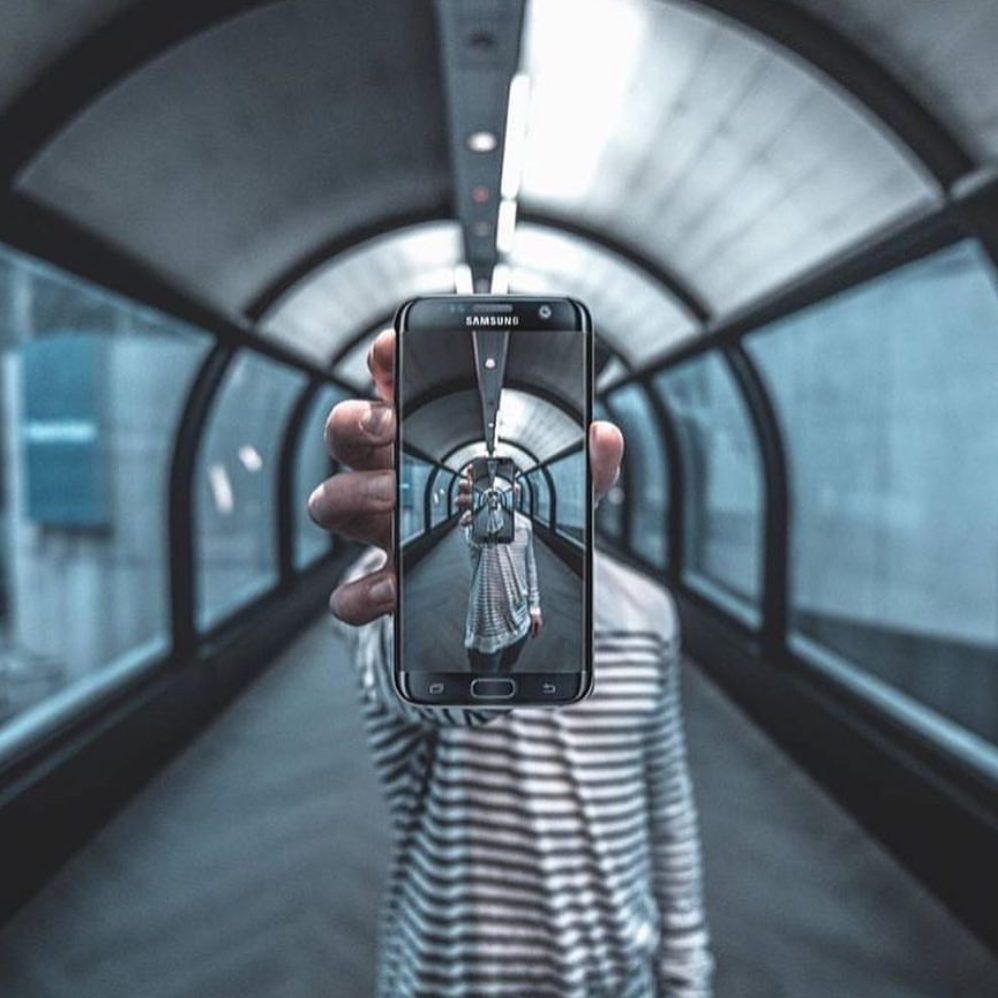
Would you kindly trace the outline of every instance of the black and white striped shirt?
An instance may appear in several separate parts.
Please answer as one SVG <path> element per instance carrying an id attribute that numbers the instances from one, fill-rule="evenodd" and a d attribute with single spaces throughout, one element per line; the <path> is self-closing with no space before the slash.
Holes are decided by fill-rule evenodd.
<path id="1" fill-rule="evenodd" d="M 560 709 L 467 710 L 416 708 L 397 699 L 391 685 L 392 635 L 390 618 L 353 631 L 369 739 L 391 809 L 396 841 L 380 938 L 379 994 L 382 998 L 500 996 L 523 998 L 642 998 L 653 995 L 699 998 L 710 995 L 712 965 L 702 903 L 700 846 L 680 716 L 677 618 L 670 597 L 655 583 L 600 553 L 595 558 L 595 690 L 586 702 Z M 372 571 L 381 555 L 368 554 L 351 575 Z"/>
<path id="2" fill-rule="evenodd" d="M 474 539 L 471 524 L 461 527 L 468 546 L 472 569 L 472 579 L 466 618 L 465 647 L 487 654 L 511 645 L 528 632 L 530 625 L 530 613 L 540 611 L 540 596 L 531 521 L 521 513 L 515 512 L 513 540 L 505 544 L 482 544 Z"/>

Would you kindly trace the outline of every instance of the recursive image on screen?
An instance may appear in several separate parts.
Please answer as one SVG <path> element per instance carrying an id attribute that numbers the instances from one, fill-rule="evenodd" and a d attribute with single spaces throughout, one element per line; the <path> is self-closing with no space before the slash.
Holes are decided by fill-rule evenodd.
<path id="1" fill-rule="evenodd" d="M 404 670 L 505 675 L 526 672 L 574 672 L 581 669 L 587 500 L 585 437 L 585 337 L 574 330 L 477 329 L 416 331 L 406 334 L 401 366 L 400 554 L 402 586 L 402 658 Z"/>

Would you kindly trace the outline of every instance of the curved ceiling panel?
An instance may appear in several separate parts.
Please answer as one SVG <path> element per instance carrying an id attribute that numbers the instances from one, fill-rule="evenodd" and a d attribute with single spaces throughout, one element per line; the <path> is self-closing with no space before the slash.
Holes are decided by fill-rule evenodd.
<path id="1" fill-rule="evenodd" d="M 444 213 L 450 204 L 450 179 L 433 10 L 431 0 L 370 0 L 363 4 L 330 4 L 324 0 L 290 0 L 251 11 L 174 47 L 104 95 L 50 143 L 21 176 L 19 189 L 97 232 L 222 311 L 241 314 L 257 296 L 322 245 L 382 219 Z"/>
<path id="2" fill-rule="evenodd" d="M 965 147 L 981 159 L 998 156 L 998 88 L 995 84 L 995 54 L 998 49 L 998 5 L 990 0 L 948 0 L 944 3 L 913 3 L 909 0 L 839 0 L 833 5 L 824 0 L 793 0 L 794 4 L 832 25 L 844 36 L 886 68 L 956 133 Z"/>
<path id="3" fill-rule="evenodd" d="M 35 0 L 5 0 L 3 7 L 3 29 L 0 33 L 0 108 L 5 106 L 40 77 L 51 62 L 58 58 L 116 14 L 136 5 L 136 0 L 89 0 L 83 3 L 56 4 L 39 3 Z"/>
<path id="4" fill-rule="evenodd" d="M 697 323 L 666 290 L 629 263 L 600 248 L 573 236 L 532 224 L 521 224 L 517 226 L 509 259 L 511 292 L 536 294 L 566 294 L 579 298 L 590 308 L 596 330 L 608 346 L 634 367 L 696 333 Z"/>
<path id="5" fill-rule="evenodd" d="M 685 282 L 716 313 L 728 312 L 940 196 L 924 170 L 852 99 L 831 82 L 760 37 L 717 15 L 658 0 L 581 0 L 568 6 L 555 0 L 536 0 L 528 7 L 524 64 L 532 84 L 521 191 L 524 208 L 586 221 L 639 248 Z"/>
<path id="6" fill-rule="evenodd" d="M 455 265 L 462 259 L 460 230 L 455 222 L 440 222 L 416 226 L 367 241 L 354 250 L 339 254 L 304 278 L 275 304 L 260 322 L 260 331 L 323 366 L 338 358 L 357 336 L 390 319 L 403 300 L 419 294 L 453 293 Z"/>

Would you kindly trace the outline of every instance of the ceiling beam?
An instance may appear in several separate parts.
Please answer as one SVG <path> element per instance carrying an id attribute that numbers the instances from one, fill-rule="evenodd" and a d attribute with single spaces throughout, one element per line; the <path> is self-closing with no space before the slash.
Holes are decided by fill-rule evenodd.
<path id="1" fill-rule="evenodd" d="M 454 178 L 454 211 L 462 226 L 466 263 L 471 267 L 474 290 L 488 291 L 497 257 L 496 238 L 510 84 L 518 68 L 524 4 L 524 0 L 510 0 L 486 5 L 474 0 L 436 0 L 444 84 L 447 97 L 451 159 Z"/>

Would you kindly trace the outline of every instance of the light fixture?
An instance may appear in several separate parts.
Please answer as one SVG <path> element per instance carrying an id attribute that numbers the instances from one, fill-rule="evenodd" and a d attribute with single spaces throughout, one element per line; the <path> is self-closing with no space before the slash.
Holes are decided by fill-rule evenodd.
<path id="1" fill-rule="evenodd" d="M 500 187 L 502 198 L 515 199 L 518 193 L 525 149 L 526 133 L 530 92 L 530 79 L 525 73 L 519 73 L 512 78 L 509 89 L 505 138 Z"/>
<path id="2" fill-rule="evenodd" d="M 496 366 L 496 362 L 494 358 L 490 357 L 485 360 L 485 367 L 490 370 L 494 369 Z"/>
<path id="3" fill-rule="evenodd" d="M 498 215 L 496 233 L 496 247 L 500 254 L 507 254 L 512 250 L 515 230 L 517 206 L 517 201 L 505 197 L 500 204 Z"/>
<path id="4" fill-rule="evenodd" d="M 509 268 L 507 264 L 499 263 L 494 266 L 492 274 L 491 285 L 491 294 L 507 294 L 509 286 Z"/>
<path id="5" fill-rule="evenodd" d="M 481 130 L 470 133 L 467 137 L 466 142 L 468 149 L 476 153 L 488 153 L 492 152 L 497 148 L 498 140 L 495 133 L 487 130 Z"/>
<path id="6" fill-rule="evenodd" d="M 472 271 L 469 265 L 465 263 L 461 263 L 454 266 L 454 278 L 455 292 L 458 294 L 473 294 L 474 292 Z"/>

